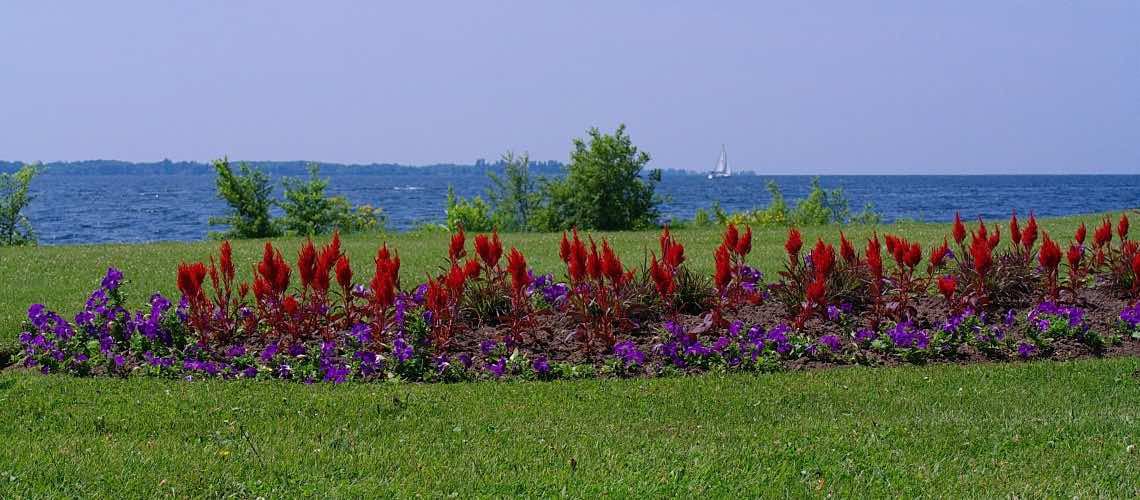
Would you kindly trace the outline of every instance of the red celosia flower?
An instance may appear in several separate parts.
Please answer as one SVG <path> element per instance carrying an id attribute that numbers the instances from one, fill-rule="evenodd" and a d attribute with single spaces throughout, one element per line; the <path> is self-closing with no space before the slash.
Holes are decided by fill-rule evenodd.
<path id="1" fill-rule="evenodd" d="M 1095 264 L 1099 267 L 1105 264 L 1106 257 L 1103 248 L 1098 248 L 1094 258 Z"/>
<path id="2" fill-rule="evenodd" d="M 975 235 L 975 238 L 979 238 L 984 240 L 988 240 L 988 230 L 983 220 L 979 217 L 978 223 L 978 228 Z"/>
<path id="3" fill-rule="evenodd" d="M 1081 222 L 1075 233 L 1074 237 L 1078 245 L 1083 245 L 1085 241 L 1087 233 L 1087 229 L 1084 222 Z"/>
<path id="4" fill-rule="evenodd" d="M 1038 226 L 1034 215 L 1031 211 L 1029 221 L 1021 234 L 1021 244 L 1028 250 L 1032 250 L 1033 247 L 1038 235 Z"/>
<path id="5" fill-rule="evenodd" d="M 607 240 L 603 239 L 602 252 L 602 272 L 612 283 L 619 284 L 623 282 L 624 267 L 620 260 L 616 255 L 611 246 L 609 245 Z"/>
<path id="6" fill-rule="evenodd" d="M 937 284 L 939 291 L 948 301 L 951 300 L 956 290 L 957 282 L 953 275 L 944 275 L 939 278 Z"/>
<path id="7" fill-rule="evenodd" d="M 876 281 L 881 279 L 883 272 L 881 252 L 880 244 L 877 235 L 867 241 L 866 255 L 868 266 L 871 271 L 873 277 Z"/>
<path id="8" fill-rule="evenodd" d="M 1111 224 L 1108 218 L 1106 217 L 1100 226 L 1098 226 L 1094 233 L 1094 246 L 1101 247 L 1110 242 L 1112 238 Z"/>
<path id="9" fill-rule="evenodd" d="M 802 246 L 802 237 L 800 232 L 795 228 L 790 228 L 788 234 L 785 246 L 786 253 L 788 254 L 792 267 L 795 267 L 798 261 L 798 256 Z"/>
<path id="10" fill-rule="evenodd" d="M 349 259 L 347 255 L 341 255 L 337 261 L 336 266 L 336 280 L 343 290 L 349 290 L 352 286 L 352 277 L 353 275 Z"/>
<path id="11" fill-rule="evenodd" d="M 979 275 L 984 276 L 992 266 L 992 250 L 985 238 L 974 238 L 970 247 L 970 251 L 973 262 L 974 269 Z"/>
<path id="12" fill-rule="evenodd" d="M 823 243 L 822 239 L 818 239 L 816 244 L 810 254 L 811 261 L 813 268 L 817 275 L 825 278 L 829 276 L 834 267 L 835 257 L 833 246 Z"/>
<path id="13" fill-rule="evenodd" d="M 586 258 L 586 272 L 593 280 L 600 280 L 603 275 L 602 263 L 595 244 L 591 236 L 590 241 L 590 250 Z"/>
<path id="14" fill-rule="evenodd" d="M 806 293 L 806 297 L 809 304 L 823 304 L 826 291 L 826 281 L 825 277 L 821 275 L 817 275 L 815 279 L 807 286 Z"/>
<path id="15" fill-rule="evenodd" d="M 723 244 L 716 249 L 715 256 L 715 268 L 714 281 L 717 289 L 723 291 L 727 288 L 731 278 L 731 269 L 729 252 L 727 246 Z"/>
<path id="16" fill-rule="evenodd" d="M 659 294 L 664 300 L 671 296 L 675 290 L 675 283 L 673 275 L 666 266 L 659 263 L 655 254 L 653 253 L 649 268 L 649 274 L 654 283 Z"/>
<path id="17" fill-rule="evenodd" d="M 568 242 L 565 248 L 567 268 L 571 282 L 577 283 L 584 279 L 587 273 L 587 264 L 588 258 L 586 250 L 575 229 L 573 232 L 573 242 Z"/>
<path id="18" fill-rule="evenodd" d="M 1045 233 L 1040 251 L 1038 256 L 1039 263 L 1046 271 L 1051 273 L 1055 271 L 1060 262 L 1061 256 L 1061 252 L 1059 246 L 1049 237 L 1048 233 Z"/>
<path id="19" fill-rule="evenodd" d="M 948 241 L 945 238 L 942 245 L 931 250 L 930 261 L 931 265 L 935 268 L 939 268 L 944 264 L 945 258 L 949 253 Z"/>
<path id="20" fill-rule="evenodd" d="M 488 268 L 496 268 L 501 257 L 502 253 L 502 245 L 496 229 L 493 233 L 491 237 L 484 235 L 477 235 L 475 239 L 475 247 L 478 254 Z"/>
<path id="21" fill-rule="evenodd" d="M 286 296 L 282 304 L 285 311 L 288 315 L 292 316 L 296 314 L 299 307 L 298 302 L 294 296 L 290 295 Z"/>
<path id="22" fill-rule="evenodd" d="M 735 247 L 736 254 L 743 257 L 750 253 L 752 246 L 752 233 L 750 227 L 746 226 L 746 230 L 739 238 Z"/>
<path id="23" fill-rule="evenodd" d="M 723 236 L 723 242 L 727 249 L 733 252 L 736 252 L 739 236 L 738 230 L 734 224 L 729 223 Z"/>
<path id="24" fill-rule="evenodd" d="M 530 284 L 530 277 L 527 271 L 527 265 L 523 254 L 512 246 L 508 255 L 508 270 L 512 278 L 512 286 L 516 293 L 521 293 L 524 288 Z"/>
<path id="25" fill-rule="evenodd" d="M 205 296 L 202 290 L 202 285 L 207 274 L 206 266 L 200 262 L 189 264 L 183 262 L 178 266 L 177 285 L 180 292 L 192 302 L 204 300 Z"/>
<path id="26" fill-rule="evenodd" d="M 272 292 L 278 294 L 283 294 L 288 287 L 291 269 L 281 255 L 280 251 L 275 250 L 269 242 L 266 242 L 262 260 L 258 265 L 258 273 L 266 282 Z"/>
<path id="27" fill-rule="evenodd" d="M 467 278 L 473 278 L 477 277 L 481 269 L 481 267 L 478 260 L 470 259 L 466 261 L 464 268 L 464 273 Z"/>
<path id="28" fill-rule="evenodd" d="M 429 279 L 428 286 L 425 296 L 425 307 L 433 312 L 438 313 L 446 308 L 448 301 L 447 289 L 442 286 L 436 279 Z"/>
<path id="29" fill-rule="evenodd" d="M 1077 244 L 1071 244 L 1067 252 L 1066 257 L 1068 264 L 1071 268 L 1078 268 L 1080 261 L 1083 256 L 1083 252 L 1081 246 Z"/>
<path id="30" fill-rule="evenodd" d="M 1020 229 L 1018 221 L 1016 214 L 1016 210 L 1013 210 L 1010 221 L 1010 225 L 1009 227 L 1011 238 L 1012 243 L 1015 247 L 1020 244 L 1021 236 Z"/>
<path id="31" fill-rule="evenodd" d="M 897 261 L 898 259 L 900 266 L 902 258 L 897 255 L 902 255 L 896 253 L 896 249 L 898 248 L 899 238 L 895 236 L 887 233 L 884 237 L 885 248 L 886 248 L 888 254 L 894 255 Z"/>
<path id="32" fill-rule="evenodd" d="M 381 309 L 386 309 L 394 304 L 396 292 L 398 285 L 398 274 L 400 263 L 398 254 L 393 258 L 385 243 L 378 251 L 375 260 L 375 272 L 371 284 L 373 305 Z"/>
<path id="33" fill-rule="evenodd" d="M 679 243 L 674 242 L 669 247 L 667 252 L 662 256 L 663 262 L 674 269 L 679 267 L 684 261 L 684 247 Z"/>
<path id="34" fill-rule="evenodd" d="M 228 240 L 222 242 L 220 249 L 220 261 L 223 275 L 227 281 L 233 281 L 235 274 L 235 269 L 232 258 L 232 250 L 230 242 Z"/>
<path id="35" fill-rule="evenodd" d="M 310 239 L 302 246 L 298 256 L 297 264 L 302 287 L 304 289 L 309 288 L 316 270 L 316 259 L 317 257 L 315 248 L 311 239 Z"/>
<path id="36" fill-rule="evenodd" d="M 451 236 L 449 251 L 449 257 L 452 262 L 456 262 L 466 254 L 465 247 L 465 234 L 462 226 L 460 225 L 457 232 Z"/>
<path id="37" fill-rule="evenodd" d="M 956 243 L 961 244 L 966 236 L 966 229 L 960 217 L 960 213 L 956 212 L 952 231 L 952 235 L 956 242 Z"/>
<path id="38" fill-rule="evenodd" d="M 991 249 L 996 248 L 1000 242 L 1001 233 L 1000 232 L 1000 226 L 996 226 L 994 231 L 988 238 L 987 242 Z"/>
<path id="39" fill-rule="evenodd" d="M 453 264 L 449 272 L 446 277 L 445 283 L 450 293 L 456 296 L 461 296 L 466 282 L 466 275 L 463 269 L 458 266 Z"/>
<path id="40" fill-rule="evenodd" d="M 907 251 L 905 259 L 905 264 L 912 269 L 921 261 L 922 255 L 921 246 L 916 242 L 912 242 Z"/>
<path id="41" fill-rule="evenodd" d="M 1126 240 L 1129 228 L 1129 220 L 1126 214 L 1122 214 L 1119 220 L 1117 227 L 1117 234 L 1120 240 L 1122 241 Z"/>
<path id="42" fill-rule="evenodd" d="M 850 241 L 846 238 L 844 233 L 841 230 L 840 235 L 840 253 L 845 262 L 849 265 L 854 265 L 857 260 L 857 255 Z"/>
<path id="43" fill-rule="evenodd" d="M 560 242 L 559 253 L 560 259 L 565 263 L 569 263 L 571 255 L 572 249 L 571 245 L 567 237 L 567 233 L 564 231 Z M 667 233 L 667 227 L 666 230 Z"/>

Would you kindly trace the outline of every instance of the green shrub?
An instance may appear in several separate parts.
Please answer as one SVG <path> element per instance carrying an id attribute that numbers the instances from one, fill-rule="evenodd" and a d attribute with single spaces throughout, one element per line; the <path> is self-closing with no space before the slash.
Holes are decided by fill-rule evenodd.
<path id="1" fill-rule="evenodd" d="M 30 183 L 38 172 L 38 166 L 26 165 L 14 173 L 0 173 L 0 246 L 35 245 L 36 237 L 30 222 L 23 212 L 33 198 L 29 193 Z"/>
<path id="2" fill-rule="evenodd" d="M 855 223 L 862 224 L 878 224 L 881 220 L 881 215 L 875 211 L 873 203 L 867 203 L 862 211 L 853 215 L 843 188 L 823 190 L 817 177 L 812 180 L 811 190 L 807 196 L 796 204 L 795 208 L 789 211 L 787 203 L 777 184 L 771 180 L 767 181 L 766 187 L 772 198 L 767 207 L 761 210 L 755 209 L 747 211 L 728 213 L 715 202 L 712 209 L 717 222 L 722 225 L 731 223 L 740 225 L 745 224 L 753 226 L 785 226 L 789 225 L 808 226 Z"/>
<path id="3" fill-rule="evenodd" d="M 450 231 L 454 231 L 461 227 L 468 231 L 477 232 L 487 232 L 495 228 L 491 215 L 491 208 L 480 196 L 476 196 L 469 200 L 456 196 L 453 188 L 449 186 L 446 213 L 446 226 Z"/>
<path id="4" fill-rule="evenodd" d="M 493 183 L 486 193 L 492 209 L 491 218 L 495 226 L 504 231 L 525 231 L 530 229 L 531 215 L 534 209 L 539 205 L 541 194 L 537 189 L 536 184 L 529 171 L 529 156 L 525 153 L 517 156 L 512 152 L 507 152 L 502 158 L 504 165 L 504 175 L 501 177 L 492 172 L 487 173 Z"/>
<path id="5" fill-rule="evenodd" d="M 262 238 L 280 236 L 282 232 L 270 215 L 270 209 L 273 203 L 269 176 L 263 171 L 255 169 L 244 163 L 239 164 L 239 172 L 235 174 L 227 158 L 214 161 L 213 165 L 217 175 L 217 186 L 218 194 L 229 206 L 229 213 L 225 216 L 209 218 L 209 225 L 227 225 L 230 229 L 220 235 L 229 238 Z"/>
<path id="6" fill-rule="evenodd" d="M 369 205 L 363 205 L 354 208 L 344 196 L 326 196 L 326 190 L 330 181 L 319 176 L 319 166 L 314 164 L 309 166 L 309 176 L 307 180 L 289 178 L 283 179 L 284 199 L 278 204 L 284 212 L 280 225 L 290 233 L 305 236 L 311 236 L 331 233 L 334 229 L 338 229 L 343 233 L 378 231 L 383 229 L 385 218 L 380 210 Z"/>
<path id="7" fill-rule="evenodd" d="M 575 139 L 565 178 L 544 182 L 542 206 L 535 213 L 533 224 L 539 230 L 556 231 L 575 227 L 594 230 L 623 230 L 644 228 L 656 225 L 660 200 L 655 193 L 655 186 L 660 180 L 660 170 L 652 170 L 644 180 L 641 174 L 650 157 L 646 152 L 638 150 L 626 133 L 624 125 L 620 125 L 614 134 L 603 134 L 596 128 L 590 128 L 588 140 Z"/>

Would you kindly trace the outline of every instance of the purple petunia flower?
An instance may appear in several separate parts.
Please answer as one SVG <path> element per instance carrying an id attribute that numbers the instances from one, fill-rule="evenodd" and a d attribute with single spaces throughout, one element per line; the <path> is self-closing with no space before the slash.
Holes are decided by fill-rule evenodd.
<path id="1" fill-rule="evenodd" d="M 487 365 L 487 370 L 491 372 L 496 378 L 501 378 L 504 373 L 507 361 L 505 357 L 500 357 L 496 362 L 491 364 Z"/>
<path id="2" fill-rule="evenodd" d="M 827 316 L 829 320 L 834 322 L 839 320 L 841 315 L 841 310 L 834 305 L 828 305 L 826 312 Z"/>
<path id="3" fill-rule="evenodd" d="M 532 362 L 532 366 L 535 372 L 540 375 L 544 375 L 548 374 L 551 370 L 551 368 L 546 357 L 544 356 L 539 356 Z"/>
<path id="4" fill-rule="evenodd" d="M 368 344 L 371 340 L 371 326 L 361 323 L 355 323 L 350 330 L 350 335 L 362 344 Z"/>
<path id="5" fill-rule="evenodd" d="M 1126 307 L 1121 311 L 1120 316 L 1121 321 L 1125 323 L 1128 327 L 1134 329 L 1140 326 L 1140 302 L 1139 302 L 1130 307 Z"/>
<path id="6" fill-rule="evenodd" d="M 841 345 L 838 336 L 834 335 L 825 335 L 819 339 L 820 344 L 827 347 L 831 352 L 837 352 L 841 350 Z"/>
<path id="7" fill-rule="evenodd" d="M 393 352 L 397 359 L 397 361 L 402 363 L 411 359 L 414 355 L 414 351 L 412 346 L 406 342 L 402 335 L 395 336 L 393 343 Z"/>
<path id="8" fill-rule="evenodd" d="M 267 363 L 272 360 L 277 353 L 279 349 L 279 344 L 276 342 L 272 342 L 265 347 L 260 354 L 259 358 L 263 363 Z"/>
<path id="9" fill-rule="evenodd" d="M 113 267 L 109 267 L 101 283 L 101 287 L 105 290 L 110 291 L 114 290 L 118 288 L 123 278 L 123 273 L 119 270 Z"/>
<path id="10" fill-rule="evenodd" d="M 614 351 L 616 356 L 622 359 L 626 366 L 635 365 L 642 365 L 645 361 L 645 354 L 638 349 L 635 343 L 631 340 L 627 340 L 615 344 Z"/>
<path id="11" fill-rule="evenodd" d="M 1018 346 L 1018 354 L 1021 358 L 1026 359 L 1030 358 L 1036 354 L 1038 350 L 1036 346 L 1025 342 L 1021 342 Z"/>

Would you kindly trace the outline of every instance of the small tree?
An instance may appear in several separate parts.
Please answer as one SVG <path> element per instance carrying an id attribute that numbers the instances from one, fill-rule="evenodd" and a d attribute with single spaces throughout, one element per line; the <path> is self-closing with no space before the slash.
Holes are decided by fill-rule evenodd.
<path id="1" fill-rule="evenodd" d="M 217 175 L 218 196 L 227 202 L 230 208 L 228 215 L 217 217 L 210 217 L 209 225 L 225 225 L 230 227 L 223 235 L 229 238 L 262 238 L 278 236 L 282 233 L 270 216 L 270 208 L 273 202 L 269 176 L 263 171 L 251 168 L 248 164 L 243 163 L 239 164 L 239 173 L 235 174 L 227 158 L 214 161 L 213 165 Z"/>
<path id="2" fill-rule="evenodd" d="M 30 183 L 38 172 L 38 166 L 26 165 L 14 173 L 0 173 L 0 246 L 35 245 L 36 237 L 30 222 L 23 212 L 33 198 L 29 193 Z"/>
<path id="3" fill-rule="evenodd" d="M 501 177 L 492 172 L 487 173 L 493 184 L 487 191 L 487 197 L 493 207 L 492 218 L 494 223 L 501 231 L 524 231 L 530 228 L 530 218 L 532 210 L 538 205 L 540 195 L 529 172 L 529 157 L 527 152 L 517 156 L 512 152 L 507 152 L 502 158 L 504 165 L 504 176 Z"/>
<path id="4" fill-rule="evenodd" d="M 623 124 L 612 135 L 601 133 L 596 127 L 588 130 L 589 140 L 575 139 L 565 179 L 547 182 L 544 187 L 545 203 L 538 218 L 540 229 L 559 230 L 574 227 L 599 230 L 622 230 L 648 227 L 655 224 L 659 215 L 658 206 L 660 200 L 655 194 L 655 186 L 660 179 L 660 170 L 652 170 L 645 180 L 641 177 L 642 171 L 651 158 L 648 154 L 634 146 Z"/>
<path id="5" fill-rule="evenodd" d="M 447 198 L 446 217 L 446 223 L 448 230 L 453 232 L 461 228 L 468 231 L 479 232 L 493 231 L 495 225 L 491 215 L 491 207 L 478 195 L 469 200 L 456 196 L 453 187 L 449 186 Z"/>
<path id="6" fill-rule="evenodd" d="M 331 233 L 333 229 L 338 229 L 343 233 L 374 231 L 382 229 L 383 214 L 378 210 L 368 205 L 359 206 L 354 210 L 349 201 L 343 196 L 326 196 L 326 190 L 330 181 L 320 177 L 318 164 L 309 164 L 309 176 L 307 180 L 288 178 L 283 180 L 284 200 L 279 203 L 284 212 L 281 223 L 285 230 L 293 234 L 311 236 Z"/>

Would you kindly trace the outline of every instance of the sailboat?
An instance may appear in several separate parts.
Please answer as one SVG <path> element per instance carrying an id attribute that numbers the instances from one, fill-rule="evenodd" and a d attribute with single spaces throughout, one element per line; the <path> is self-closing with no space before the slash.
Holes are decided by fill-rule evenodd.
<path id="1" fill-rule="evenodd" d="M 728 164 L 725 146 L 722 144 L 722 151 L 715 167 L 710 173 L 709 171 L 707 178 L 711 179 L 723 177 L 731 177 L 731 170 Z"/>

